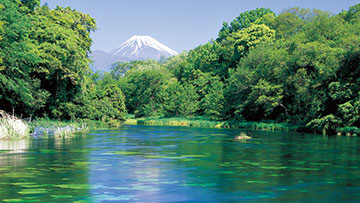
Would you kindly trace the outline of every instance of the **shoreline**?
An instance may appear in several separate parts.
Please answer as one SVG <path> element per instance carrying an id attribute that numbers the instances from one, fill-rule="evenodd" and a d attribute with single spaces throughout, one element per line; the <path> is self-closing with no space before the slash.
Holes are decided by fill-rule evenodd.
<path id="1" fill-rule="evenodd" d="M 216 121 L 197 119 L 190 119 L 178 117 L 172 117 L 168 118 L 130 118 L 126 120 L 123 124 L 130 125 L 142 125 L 165 126 L 194 127 L 217 128 L 221 128 L 244 129 L 255 130 L 274 131 L 292 131 L 303 132 L 305 127 L 300 125 L 294 125 L 285 123 L 265 122 L 250 122 L 228 121 Z"/>
<path id="2" fill-rule="evenodd" d="M 288 131 L 321 134 L 321 132 L 312 131 L 303 125 L 297 125 L 285 123 L 278 123 L 270 121 L 266 122 L 229 121 L 214 121 L 201 118 L 197 118 L 171 117 L 167 118 L 159 117 L 147 117 L 143 118 L 129 118 L 122 123 L 120 122 L 115 126 L 114 121 L 110 122 L 90 120 L 64 121 L 44 119 L 40 119 L 35 121 L 29 122 L 21 121 L 25 124 L 27 129 L 22 132 L 24 136 L 9 136 L 1 138 L 0 141 L 4 140 L 12 140 L 27 139 L 43 137 L 66 137 L 75 133 L 81 132 L 85 132 L 91 129 L 97 129 L 113 127 L 119 127 L 123 124 L 128 125 L 138 125 L 161 126 L 195 127 L 211 128 L 238 129 L 269 131 Z M 354 127 L 344 127 L 342 128 L 337 128 L 335 135 L 342 136 L 360 136 L 360 128 Z"/>
<path id="3" fill-rule="evenodd" d="M 237 121 L 215 121 L 200 119 L 191 119 L 179 117 L 161 118 L 156 118 L 146 117 L 144 118 L 129 118 L 125 120 L 123 124 L 128 125 L 138 125 L 161 126 L 168 126 L 191 127 L 219 128 L 244 129 L 252 130 L 273 131 L 289 131 L 310 133 L 319 134 L 321 135 L 323 133 L 309 129 L 304 125 L 298 125 L 286 123 L 266 122 L 259 122 Z M 344 127 L 342 128 L 337 128 L 335 135 L 340 136 L 360 136 L 360 128 L 354 127 Z"/>
<path id="4" fill-rule="evenodd" d="M 107 122 L 105 121 L 88 120 L 88 119 L 83 120 L 69 121 L 52 120 L 43 118 L 29 122 L 18 118 L 14 116 L 7 115 L 0 118 L 0 141 L 7 141 L 27 139 L 40 138 L 57 137 L 55 138 L 67 137 L 77 133 L 85 132 L 91 129 L 97 129 L 113 127 L 118 127 L 121 125 L 121 121 L 116 121 L 112 120 Z"/>

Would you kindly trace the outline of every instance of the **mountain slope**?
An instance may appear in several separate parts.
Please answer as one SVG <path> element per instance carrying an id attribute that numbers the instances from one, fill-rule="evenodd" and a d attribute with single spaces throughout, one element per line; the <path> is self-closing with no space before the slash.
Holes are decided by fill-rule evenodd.
<path id="1" fill-rule="evenodd" d="M 139 36 L 135 35 L 120 45 L 119 47 L 108 53 L 101 51 L 96 51 L 91 54 L 92 58 L 94 61 L 92 69 L 96 71 L 96 70 L 103 71 L 107 71 L 111 68 L 111 64 L 117 61 L 147 60 L 148 59 L 159 60 L 164 57 L 169 57 L 178 54 L 178 53 L 155 39 L 149 36 Z"/>
<path id="2" fill-rule="evenodd" d="M 92 52 L 90 56 L 90 57 L 93 61 L 93 65 L 92 63 L 91 68 L 94 71 L 99 71 L 101 72 L 110 70 L 112 64 L 116 61 L 117 61 L 116 57 L 115 57 L 108 53 L 103 51 L 97 50 L 93 52 Z"/>
<path id="3" fill-rule="evenodd" d="M 155 39 L 149 36 L 137 36 L 135 35 L 126 41 L 118 48 L 109 53 L 114 56 L 116 56 L 122 58 L 127 58 L 131 60 L 134 59 L 153 59 L 158 60 L 162 56 L 170 56 L 175 55 L 178 53 L 177 52 L 166 46 L 161 43 Z"/>

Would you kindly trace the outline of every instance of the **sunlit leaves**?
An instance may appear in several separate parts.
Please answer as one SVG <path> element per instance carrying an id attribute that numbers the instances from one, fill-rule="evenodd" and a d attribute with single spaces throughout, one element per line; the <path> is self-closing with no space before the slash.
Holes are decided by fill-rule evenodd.
<path id="1" fill-rule="evenodd" d="M 224 21 L 223 26 L 219 32 L 219 36 L 217 40 L 219 42 L 223 40 L 234 32 L 250 27 L 251 24 L 260 19 L 264 16 L 268 14 L 274 14 L 272 13 L 274 12 L 269 9 L 263 8 L 256 8 L 258 9 L 242 12 L 244 13 L 240 13 L 240 15 L 229 24 L 225 22 Z"/>
<path id="2" fill-rule="evenodd" d="M 163 94 L 164 104 L 164 110 L 167 112 L 166 115 L 171 116 L 189 116 L 194 115 L 194 114 L 198 109 L 198 95 L 197 95 L 194 87 L 190 84 L 182 84 L 178 82 L 173 82 L 165 89 Z"/>

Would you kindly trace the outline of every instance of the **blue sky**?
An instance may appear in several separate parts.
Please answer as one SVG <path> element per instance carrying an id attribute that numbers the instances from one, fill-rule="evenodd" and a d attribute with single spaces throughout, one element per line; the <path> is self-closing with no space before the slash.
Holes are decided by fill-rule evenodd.
<path id="1" fill-rule="evenodd" d="M 314 8 L 337 13 L 348 9 L 348 7 L 359 3 L 359 0 L 216 0 L 114 0 L 41 0 L 43 5 L 46 1 L 51 9 L 58 5 L 64 7 L 68 6 L 79 11 L 89 14 L 96 19 L 98 30 L 92 34 L 93 42 L 92 50 L 98 50 L 109 51 L 117 47 L 133 35 L 150 35 L 164 44 L 179 52 L 192 49 L 199 45 L 207 42 L 212 39 L 215 39 L 224 21 L 229 22 L 238 16 L 241 12 L 262 7 L 269 8 L 278 14 L 284 9 L 293 7 Z"/>

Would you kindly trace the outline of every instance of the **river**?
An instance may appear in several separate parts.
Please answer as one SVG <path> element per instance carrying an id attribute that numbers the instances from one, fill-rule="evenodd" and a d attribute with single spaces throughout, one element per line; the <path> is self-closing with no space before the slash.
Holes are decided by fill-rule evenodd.
<path id="1" fill-rule="evenodd" d="M 124 126 L 117 129 L 91 131 L 85 134 L 79 134 L 72 138 L 26 140 L 0 143 L 0 202 L 168 202 L 228 202 L 251 201 L 298 201 L 309 202 L 360 201 L 360 139 L 356 137 L 332 137 L 292 132 L 275 132 L 251 131 L 254 139 L 243 141 L 233 139 L 242 131 L 237 129 L 221 129 L 174 127 L 136 126 Z"/>

